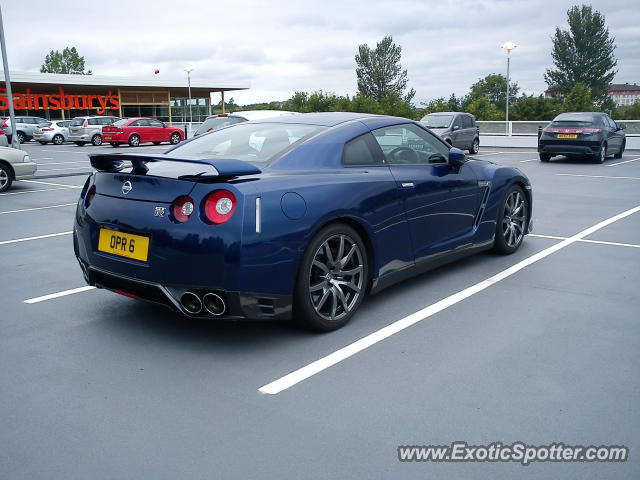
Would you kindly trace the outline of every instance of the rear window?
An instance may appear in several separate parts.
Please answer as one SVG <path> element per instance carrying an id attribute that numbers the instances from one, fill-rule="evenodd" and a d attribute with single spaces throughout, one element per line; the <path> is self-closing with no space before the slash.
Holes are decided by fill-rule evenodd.
<path id="1" fill-rule="evenodd" d="M 217 130 L 234 124 L 239 123 L 246 121 L 246 120 L 240 117 L 231 116 L 229 117 L 220 117 L 210 118 L 205 121 L 196 131 L 194 135 L 197 136 L 208 132 Z"/>
<path id="2" fill-rule="evenodd" d="M 130 121 L 127 119 L 122 119 L 124 120 L 120 120 L 112 124 L 115 126 L 120 127 L 127 125 L 126 124 Z"/>
<path id="3" fill-rule="evenodd" d="M 82 126 L 85 120 L 83 117 L 79 117 L 74 119 L 73 119 L 70 124 L 70 126 Z"/>
<path id="4" fill-rule="evenodd" d="M 591 121 L 574 120 L 569 119 L 565 120 L 556 120 L 551 123 L 551 126 L 556 127 L 588 127 L 593 125 L 594 123 Z"/>
<path id="5" fill-rule="evenodd" d="M 174 149 L 170 155 L 178 157 L 185 155 L 210 158 L 229 158 L 243 160 L 251 163 L 264 164 L 269 162 L 285 152 L 286 150 L 326 128 L 314 125 L 246 122 L 226 129 L 214 131 L 207 135 L 199 137 Z"/>

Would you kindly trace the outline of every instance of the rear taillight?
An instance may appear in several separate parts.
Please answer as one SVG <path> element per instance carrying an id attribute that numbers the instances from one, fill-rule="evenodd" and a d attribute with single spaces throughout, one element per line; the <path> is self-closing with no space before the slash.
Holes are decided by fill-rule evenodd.
<path id="1" fill-rule="evenodd" d="M 229 220 L 234 214 L 236 207 L 236 199 L 233 193 L 227 190 L 217 190 L 208 195 L 204 204 L 204 215 L 206 220 L 214 224 L 222 224 Z"/>
<path id="2" fill-rule="evenodd" d="M 6 119 L 3 119 L 1 125 L 1 127 L 7 128 L 8 126 L 6 122 Z"/>
<path id="3" fill-rule="evenodd" d="M 581 133 L 599 133 L 603 130 L 599 129 L 582 129 Z"/>
<path id="4" fill-rule="evenodd" d="M 189 219 L 192 214 L 194 210 L 194 205 L 193 201 L 190 197 L 186 196 L 181 196 L 175 200 L 172 207 L 172 211 L 173 217 L 177 222 L 181 223 L 185 222 Z"/>
<path id="5" fill-rule="evenodd" d="M 48 127 L 43 127 L 45 128 L 41 128 L 41 131 L 52 131 L 55 129 Z"/>
<path id="6" fill-rule="evenodd" d="M 85 119 L 82 125 L 82 127 L 86 128 L 87 126 L 88 128 L 88 121 L 86 120 Z"/>
<path id="7" fill-rule="evenodd" d="M 85 208 L 88 208 L 91 203 L 93 200 L 96 194 L 96 189 L 95 185 L 94 185 L 89 188 L 89 189 L 85 197 Z"/>

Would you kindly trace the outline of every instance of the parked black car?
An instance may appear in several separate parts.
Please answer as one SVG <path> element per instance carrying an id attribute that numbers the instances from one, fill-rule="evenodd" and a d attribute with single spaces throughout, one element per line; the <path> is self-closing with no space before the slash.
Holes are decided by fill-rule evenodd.
<path id="1" fill-rule="evenodd" d="M 617 124 L 606 113 L 592 112 L 571 112 L 558 115 L 543 131 L 538 143 L 539 156 L 542 162 L 548 162 L 553 156 L 562 155 L 569 157 L 588 156 L 598 163 L 603 163 L 606 157 L 613 154 L 615 158 L 621 158 L 626 145 L 625 135 L 623 130 L 627 127 L 623 124 Z"/>
<path id="2" fill-rule="evenodd" d="M 479 129 L 476 125 L 475 118 L 472 114 L 460 112 L 438 112 L 428 114 L 421 119 L 420 123 L 424 125 L 450 145 L 463 150 L 467 150 L 472 154 L 478 153 L 479 147 Z"/>

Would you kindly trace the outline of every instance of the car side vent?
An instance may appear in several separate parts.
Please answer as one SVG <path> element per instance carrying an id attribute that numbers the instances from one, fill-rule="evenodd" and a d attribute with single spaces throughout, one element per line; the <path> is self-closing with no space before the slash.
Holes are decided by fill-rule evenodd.
<path id="1" fill-rule="evenodd" d="M 260 310 L 260 312 L 266 316 L 271 316 L 275 315 L 274 299 L 265 298 L 257 298 L 258 302 L 257 305 Z"/>
<path id="2" fill-rule="evenodd" d="M 483 196 L 478 213 L 477 214 L 474 224 L 474 229 L 477 228 L 481 220 L 487 203 L 491 185 L 489 182 L 486 182 L 485 188 Z"/>

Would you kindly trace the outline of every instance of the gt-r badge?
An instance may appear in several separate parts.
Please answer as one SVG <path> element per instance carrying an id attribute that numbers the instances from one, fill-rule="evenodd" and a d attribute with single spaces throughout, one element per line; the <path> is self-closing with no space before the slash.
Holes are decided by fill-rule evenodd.
<path id="1" fill-rule="evenodd" d="M 122 193 L 125 195 L 129 193 L 132 189 L 132 185 L 130 181 L 125 181 L 122 186 Z"/>
<path id="2" fill-rule="evenodd" d="M 156 206 L 155 208 L 154 215 L 156 217 L 163 217 L 165 213 L 165 207 Z"/>

